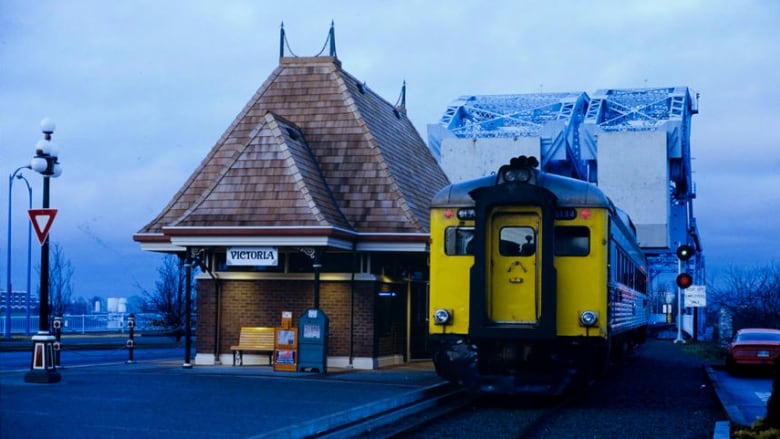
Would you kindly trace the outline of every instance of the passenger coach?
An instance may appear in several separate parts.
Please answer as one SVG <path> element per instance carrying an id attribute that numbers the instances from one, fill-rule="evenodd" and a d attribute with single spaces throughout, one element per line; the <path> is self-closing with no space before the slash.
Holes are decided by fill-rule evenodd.
<path id="1" fill-rule="evenodd" d="M 436 369 L 441 376 L 477 392 L 554 394 L 560 392 L 576 377 L 599 372 L 606 366 L 608 357 L 644 340 L 648 319 L 646 260 L 637 243 L 635 228 L 626 214 L 617 209 L 599 188 L 593 184 L 540 171 L 536 158 L 521 156 L 502 167 L 496 174 L 447 186 L 433 198 L 431 208 L 430 333 Z"/>

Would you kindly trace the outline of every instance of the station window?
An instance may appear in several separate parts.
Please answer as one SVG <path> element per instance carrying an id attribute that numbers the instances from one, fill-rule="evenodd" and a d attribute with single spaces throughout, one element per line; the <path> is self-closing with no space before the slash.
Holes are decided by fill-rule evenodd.
<path id="1" fill-rule="evenodd" d="M 356 262 L 352 252 L 328 252 L 323 255 L 321 259 L 322 267 L 322 272 L 337 273 L 351 273 L 355 267 Z"/>
<path id="2" fill-rule="evenodd" d="M 420 270 L 427 266 L 427 254 L 405 253 L 373 253 L 370 257 L 370 272 L 373 274 L 399 279 L 405 279 L 410 278 L 414 280 L 424 280 L 427 272 Z"/>
<path id="3" fill-rule="evenodd" d="M 348 273 L 352 271 L 354 263 L 352 252 L 326 252 L 320 256 L 321 272 L 326 273 Z M 298 251 L 291 251 L 286 254 L 289 260 L 288 273 L 313 273 L 313 261 L 310 256 Z"/>
<path id="4" fill-rule="evenodd" d="M 555 229 L 555 256 L 588 256 L 590 247 L 590 229 L 582 226 L 557 226 Z"/>
<path id="5" fill-rule="evenodd" d="M 445 229 L 445 237 L 444 241 L 445 245 L 445 254 L 452 256 L 463 255 L 473 255 L 474 227 L 449 227 Z"/>

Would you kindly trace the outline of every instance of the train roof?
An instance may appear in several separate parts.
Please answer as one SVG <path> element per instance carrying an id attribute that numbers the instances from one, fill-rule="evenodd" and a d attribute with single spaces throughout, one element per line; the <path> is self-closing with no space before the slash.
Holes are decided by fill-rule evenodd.
<path id="1" fill-rule="evenodd" d="M 558 205 L 564 207 L 594 207 L 614 209 L 614 206 L 602 190 L 594 184 L 571 178 L 539 171 L 537 171 L 536 185 L 552 192 L 558 199 Z M 443 188 L 432 198 L 431 207 L 461 206 L 474 206 L 474 201 L 469 194 L 473 190 L 483 187 L 496 185 L 497 175 L 491 175 L 452 184 Z"/>

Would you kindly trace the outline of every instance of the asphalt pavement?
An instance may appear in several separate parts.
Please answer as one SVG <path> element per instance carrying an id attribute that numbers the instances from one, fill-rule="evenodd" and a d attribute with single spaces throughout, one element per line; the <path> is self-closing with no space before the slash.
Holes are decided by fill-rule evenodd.
<path id="1" fill-rule="evenodd" d="M 419 362 L 379 370 L 329 369 L 327 374 L 274 371 L 271 366 L 234 367 L 230 365 L 182 367 L 183 346 L 168 338 L 146 339 L 147 348 L 134 364 L 125 364 L 126 350 L 121 350 L 121 343 L 125 339 L 122 335 L 79 343 L 75 338 L 66 346 L 91 352 L 97 349 L 115 350 L 104 354 L 120 357 L 92 365 L 86 353 L 79 354 L 80 363 L 68 360 L 59 371 L 62 378 L 59 383 L 47 384 L 25 383 L 25 367 L 0 367 L 0 438 L 145 438 L 154 437 L 177 438 L 213 438 L 304 437 L 325 428 L 334 418 L 363 414 L 442 384 L 430 362 Z M 740 425 L 749 425 L 766 414 L 766 402 L 771 392 L 771 379 L 747 380 L 731 377 L 722 370 L 707 367 L 707 373 L 731 422 Z M 24 345 L 31 349 L 29 340 L 22 340 L 16 352 L 9 352 L 9 341 L 0 341 L 0 363 L 8 363 L 12 355 L 26 357 Z M 166 352 L 163 359 L 155 358 L 151 351 Z"/>
<path id="2" fill-rule="evenodd" d="M 767 403 L 772 391 L 772 377 L 749 375 L 736 377 L 732 376 L 722 369 L 707 367 L 706 371 L 719 399 L 731 422 L 741 426 L 751 426 L 757 419 L 766 417 Z"/>
<path id="3" fill-rule="evenodd" d="M 199 366 L 183 369 L 181 360 L 158 360 L 131 364 L 118 364 L 83 367 L 60 368 L 61 382 L 51 384 L 24 383 L 24 371 L 0 371 L 0 438 L 13 438 L 198 438 L 304 437 L 323 429 L 336 418 L 376 411 L 409 395 L 442 385 L 430 362 L 412 363 L 404 366 L 371 371 L 349 369 L 329 370 L 327 374 L 273 371 L 271 366 Z"/>

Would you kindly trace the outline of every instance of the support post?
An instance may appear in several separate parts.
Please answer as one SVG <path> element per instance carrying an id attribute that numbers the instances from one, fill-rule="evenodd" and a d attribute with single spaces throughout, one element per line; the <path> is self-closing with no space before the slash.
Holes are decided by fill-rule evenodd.
<path id="1" fill-rule="evenodd" d="M 134 357 L 134 336 L 135 320 L 135 316 L 132 312 L 128 318 L 128 322 L 127 324 L 129 331 L 128 339 L 126 343 L 126 346 L 128 350 L 128 359 L 125 364 L 135 364 Z"/>
<path id="2" fill-rule="evenodd" d="M 314 278 L 313 285 L 313 290 L 314 300 L 313 309 L 319 309 L 320 289 L 320 274 L 322 266 L 321 261 L 322 250 L 309 247 L 299 248 L 300 251 L 311 258 Z"/>
<path id="3" fill-rule="evenodd" d="M 192 278 L 192 257 L 190 254 L 190 249 L 188 248 L 186 253 L 184 262 L 185 276 L 185 354 L 183 368 L 192 368 L 191 357 L 191 300 Z"/>
<path id="4" fill-rule="evenodd" d="M 673 343 L 686 343 L 682 335 L 682 326 L 683 322 L 682 317 L 682 289 L 678 285 L 677 290 L 677 336 Z M 682 272 L 682 261 L 678 259 L 678 274 Z"/>
<path id="5" fill-rule="evenodd" d="M 63 319 L 62 315 L 57 315 L 53 321 L 53 325 L 55 341 L 54 345 L 55 361 L 55 366 L 59 368 L 61 365 L 61 340 Z"/>

